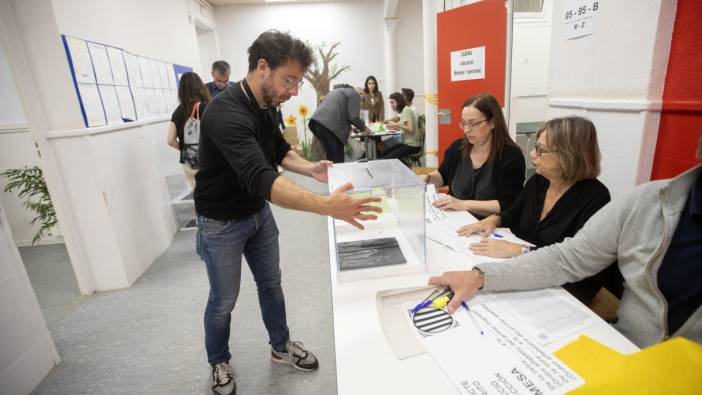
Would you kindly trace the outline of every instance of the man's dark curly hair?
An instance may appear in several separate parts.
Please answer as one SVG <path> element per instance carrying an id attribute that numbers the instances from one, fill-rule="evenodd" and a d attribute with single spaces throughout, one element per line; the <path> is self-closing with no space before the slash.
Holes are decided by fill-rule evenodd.
<path id="1" fill-rule="evenodd" d="M 249 57 L 249 71 L 256 69 L 259 59 L 265 59 L 270 68 L 274 70 L 289 61 L 294 61 L 300 63 L 305 70 L 312 64 L 314 60 L 312 50 L 302 41 L 288 34 L 275 30 L 269 30 L 259 35 L 248 49 Z"/>

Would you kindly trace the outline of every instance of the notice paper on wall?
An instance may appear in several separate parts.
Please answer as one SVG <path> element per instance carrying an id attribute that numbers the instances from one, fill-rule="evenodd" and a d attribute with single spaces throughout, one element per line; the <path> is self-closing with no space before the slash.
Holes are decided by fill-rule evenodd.
<path id="1" fill-rule="evenodd" d="M 128 82 L 127 72 L 121 50 L 113 47 L 108 46 L 106 47 L 115 85 L 120 86 L 129 86 L 129 80 Z"/>
<path id="2" fill-rule="evenodd" d="M 584 384 L 584 380 L 524 332 L 519 324 L 488 310 L 476 303 L 472 303 L 470 312 L 465 308 L 460 309 L 450 316 L 442 309 L 435 309 L 434 313 L 425 311 L 433 308 L 423 309 L 415 313 L 411 313 L 412 304 L 404 305 L 408 324 L 415 327 L 415 333 L 434 360 L 461 394 L 563 394 Z M 426 331 L 425 315 L 435 320 L 442 312 L 446 316 L 431 327 L 431 331 Z M 414 319 L 416 314 L 424 314 L 421 320 Z"/>
<path id="3" fill-rule="evenodd" d="M 137 56 L 127 52 L 123 52 L 125 64 L 127 71 L 128 76 L 129 84 L 132 88 L 143 88 L 143 81 L 142 77 Z"/>
<path id="4" fill-rule="evenodd" d="M 116 86 L 116 90 L 120 108 L 123 119 L 133 121 L 137 119 L 133 100 L 130 89 L 124 86 Z"/>
<path id="5" fill-rule="evenodd" d="M 114 86 L 98 85 L 106 118 L 108 124 L 119 124 L 123 123 L 122 114 L 120 109 L 119 100 Z"/>
<path id="6" fill-rule="evenodd" d="M 485 46 L 460 50 L 451 52 L 451 82 L 458 81 L 470 80 L 485 79 Z"/>
<path id="7" fill-rule="evenodd" d="M 566 40 L 572 39 L 589 35 L 596 33 L 598 29 L 598 22 L 601 8 L 601 4 L 606 2 L 595 0 L 565 0 L 563 6 L 563 11 L 561 14 L 564 18 L 565 28 L 564 35 Z"/>
<path id="8" fill-rule="evenodd" d="M 65 42 L 71 57 L 72 66 L 76 83 L 96 83 L 92 62 L 88 48 L 87 43 L 83 40 L 67 36 L 65 36 Z"/>
<path id="9" fill-rule="evenodd" d="M 102 126 L 106 124 L 105 116 L 101 99 L 99 93 L 98 88 L 96 84 L 87 84 L 77 83 L 84 115 L 85 114 L 86 127 Z"/>
<path id="10" fill-rule="evenodd" d="M 114 85 L 110 63 L 106 49 L 104 45 L 88 42 L 88 46 L 92 61 L 97 81 L 98 84 L 107 85 Z"/>

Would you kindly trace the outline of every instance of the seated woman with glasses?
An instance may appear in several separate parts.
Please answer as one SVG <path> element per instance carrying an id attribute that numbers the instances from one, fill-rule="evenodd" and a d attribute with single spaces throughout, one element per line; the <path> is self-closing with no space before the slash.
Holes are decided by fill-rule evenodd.
<path id="1" fill-rule="evenodd" d="M 423 176 L 425 181 L 438 187 L 449 186 L 448 196 L 438 198 L 434 205 L 445 210 L 467 210 L 479 219 L 491 214 L 499 213 L 509 207 L 522 190 L 525 177 L 525 160 L 521 151 L 508 134 L 508 129 L 500 105 L 494 96 L 487 94 L 479 94 L 468 99 L 463 106 L 460 124 L 465 136 L 454 141 L 445 153 L 444 159 L 438 170 Z"/>
<path id="2" fill-rule="evenodd" d="M 498 226 L 509 227 L 516 236 L 534 245 L 538 248 L 563 241 L 567 237 L 573 237 L 594 214 L 611 200 L 607 187 L 596 178 L 600 172 L 600 154 L 595 127 L 589 120 L 575 116 L 551 119 L 537 134 L 537 142 L 530 154 L 535 171 L 513 204 L 498 214 L 491 215 L 476 223 L 461 227 L 458 232 L 462 237 L 477 234 L 489 234 Z M 568 291 L 585 303 L 589 303 L 603 285 L 608 285 L 613 294 L 620 293 L 619 287 L 608 283 L 617 280 L 616 265 L 595 276 L 576 283 L 563 285 Z M 529 247 L 507 241 L 484 237 L 479 243 L 471 244 L 470 249 L 474 254 L 492 257 L 512 257 L 528 253 Z"/>

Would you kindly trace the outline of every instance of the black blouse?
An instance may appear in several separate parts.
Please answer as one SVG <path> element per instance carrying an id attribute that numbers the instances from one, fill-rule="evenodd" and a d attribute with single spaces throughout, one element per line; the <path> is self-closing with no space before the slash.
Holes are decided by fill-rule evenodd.
<path id="1" fill-rule="evenodd" d="M 498 200 L 501 210 L 507 209 L 517 197 L 522 190 L 525 178 L 525 160 L 520 148 L 514 144 L 506 144 L 494 162 L 487 162 L 476 172 L 470 160 L 463 157 L 461 150 L 462 145 L 465 138 L 462 137 L 453 142 L 445 152 L 444 159 L 438 170 L 441 175 L 445 185 L 449 185 L 449 194 L 461 200 Z M 485 188 L 485 180 L 480 180 L 484 175 L 491 187 Z"/>
<path id="2" fill-rule="evenodd" d="M 537 246 L 541 247 L 560 242 L 567 237 L 572 237 L 580 230 L 590 217 L 611 200 L 609 192 L 606 186 L 596 179 L 589 179 L 580 181 L 571 186 L 557 202 L 544 219 L 540 221 L 546 195 L 550 182 L 543 176 L 535 174 L 527 182 L 522 192 L 508 209 L 501 211 L 501 222 L 500 226 L 509 227 L 516 236 Z"/>

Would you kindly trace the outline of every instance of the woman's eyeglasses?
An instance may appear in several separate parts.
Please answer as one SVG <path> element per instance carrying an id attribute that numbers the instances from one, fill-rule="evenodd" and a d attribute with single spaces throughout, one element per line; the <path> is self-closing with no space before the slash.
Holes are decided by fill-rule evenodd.
<path id="1" fill-rule="evenodd" d="M 542 156 L 542 154 L 549 153 L 555 153 L 559 151 L 554 150 L 549 150 L 547 149 L 542 145 L 538 143 L 536 143 L 534 147 L 534 151 L 535 150 L 537 156 Z"/>
<path id="2" fill-rule="evenodd" d="M 480 121 L 466 122 L 465 120 L 461 120 L 459 123 L 460 128 L 463 130 L 467 130 L 471 131 L 475 128 L 482 123 L 487 121 L 487 119 L 484 119 Z"/>

